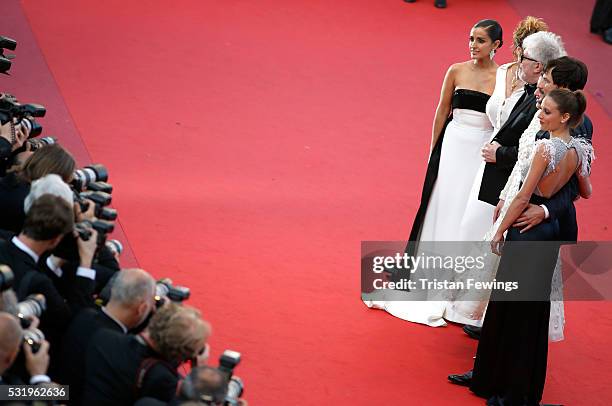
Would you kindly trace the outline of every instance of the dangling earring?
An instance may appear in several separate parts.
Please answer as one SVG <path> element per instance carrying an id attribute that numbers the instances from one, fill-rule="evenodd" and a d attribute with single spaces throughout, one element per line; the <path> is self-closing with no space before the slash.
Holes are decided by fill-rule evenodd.
<path id="1" fill-rule="evenodd" d="M 495 55 L 495 50 L 491 50 L 489 55 L 491 60 L 493 60 Z"/>

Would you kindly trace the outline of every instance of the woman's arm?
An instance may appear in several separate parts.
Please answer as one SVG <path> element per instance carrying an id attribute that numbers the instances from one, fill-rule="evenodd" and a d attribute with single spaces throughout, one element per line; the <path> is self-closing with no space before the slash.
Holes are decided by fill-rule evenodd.
<path id="1" fill-rule="evenodd" d="M 445 76 L 442 87 L 439 102 L 435 114 L 432 131 L 432 138 L 430 148 L 430 152 L 432 151 L 437 142 L 443 127 L 450 114 L 451 108 L 452 96 L 455 89 L 455 80 L 458 67 L 455 63 L 448 70 Z"/>
<path id="2" fill-rule="evenodd" d="M 590 179 L 590 175 L 584 175 L 586 176 L 581 175 L 579 169 L 576 173 L 576 175 L 578 180 L 579 192 L 580 196 L 586 199 L 590 198 L 592 193 L 592 185 Z"/>
<path id="3" fill-rule="evenodd" d="M 548 159 L 544 156 L 545 146 L 542 144 L 538 145 L 527 176 L 526 179 L 518 193 L 510 205 L 496 234 L 503 234 L 516 220 L 521 214 L 527 206 L 532 195 L 548 164 Z"/>

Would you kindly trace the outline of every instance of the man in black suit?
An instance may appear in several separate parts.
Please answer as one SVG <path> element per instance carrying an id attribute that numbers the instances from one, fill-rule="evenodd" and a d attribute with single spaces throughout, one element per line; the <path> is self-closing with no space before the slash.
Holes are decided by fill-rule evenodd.
<path id="1" fill-rule="evenodd" d="M 13 164 L 13 160 L 15 157 L 15 152 L 22 147 L 29 137 L 29 133 L 23 126 L 14 124 L 11 120 L 0 126 L 0 177 L 5 176 L 7 169 Z M 5 97 L 3 94 L 1 97 Z"/>
<path id="2" fill-rule="evenodd" d="M 61 197 L 50 194 L 43 194 L 32 203 L 27 212 L 23 228 L 20 234 L 8 240 L 0 241 L 0 263 L 10 266 L 14 274 L 14 287 L 18 300 L 24 300 L 29 294 L 42 293 L 46 299 L 47 310 L 42 314 L 40 328 L 54 347 L 59 349 L 59 341 L 73 314 L 79 309 L 93 303 L 92 295 L 95 284 L 95 271 L 90 268 L 96 247 L 96 232 L 92 229 L 92 237 L 87 241 L 78 240 L 79 253 L 81 260 L 81 265 L 76 272 L 75 280 L 70 290 L 60 294 L 50 278 L 41 269 L 39 258 L 45 253 L 56 247 L 66 233 L 72 232 L 74 224 L 74 209 Z"/>
<path id="3" fill-rule="evenodd" d="M 577 241 L 578 230 L 575 207 L 573 203 L 579 196 L 577 178 L 574 176 L 569 183 L 552 198 L 546 205 L 539 206 L 530 204 L 523 214 L 517 220 L 513 227 L 520 227 L 524 232 L 546 220 L 550 221 L 558 219 L 560 228 L 560 241 Z M 588 70 L 585 64 L 578 59 L 565 56 L 550 62 L 545 73 L 539 78 L 536 93 L 539 104 L 546 94 L 555 89 L 564 88 L 572 91 L 584 89 L 588 78 Z M 590 142 L 592 140 L 593 126 L 588 116 L 584 115 L 583 122 L 575 128 L 571 129 L 571 136 L 585 138 Z M 549 136 L 547 132 L 539 131 L 535 139 L 548 138 Z M 499 201 L 498 208 L 503 205 L 503 201 Z"/>
<path id="4" fill-rule="evenodd" d="M 491 142 L 483 148 L 483 156 L 486 163 L 479 192 L 478 199 L 497 207 L 500 194 L 508 179 L 517 160 L 519 139 L 531 122 L 537 110 L 535 92 L 536 84 L 540 76 L 544 71 L 548 62 L 565 55 L 565 51 L 560 37 L 550 32 L 538 32 L 525 38 L 519 68 L 519 76 L 526 84 L 524 95 L 518 101 L 507 120 L 497 133 Z"/>
<path id="5" fill-rule="evenodd" d="M 110 299 L 106 306 L 99 308 L 88 308 L 81 310 L 71 323 L 63 339 L 60 375 L 59 382 L 70 386 L 71 404 L 80 405 L 84 382 L 85 361 L 87 350 L 92 338 L 101 330 L 109 330 L 124 334 L 141 324 L 155 308 L 155 280 L 146 271 L 139 269 L 126 269 L 119 272 L 112 286 Z"/>
<path id="6" fill-rule="evenodd" d="M 170 302 L 158 309 L 151 319 L 145 331 L 138 335 L 125 335 L 109 330 L 102 330 L 93 337 L 87 351 L 86 359 L 85 386 L 83 394 L 83 405 L 133 405 L 136 400 L 142 397 L 150 397 L 168 402 L 174 397 L 180 377 L 178 367 L 187 360 L 196 359 L 203 361 L 199 356 L 206 356 L 207 341 L 210 334 L 210 325 L 201 318 L 200 313 L 195 309 Z"/>

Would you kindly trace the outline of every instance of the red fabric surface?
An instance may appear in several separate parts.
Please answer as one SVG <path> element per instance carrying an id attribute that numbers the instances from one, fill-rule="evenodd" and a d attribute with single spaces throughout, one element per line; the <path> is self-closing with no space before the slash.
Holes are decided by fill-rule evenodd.
<path id="1" fill-rule="evenodd" d="M 235 372 L 245 379 L 248 400 L 254 405 L 483 404 L 482 400 L 446 382 L 446 374 L 469 369 L 476 346 L 458 328 L 434 329 L 408 323 L 366 308 L 359 299 L 359 241 L 405 239 L 416 210 L 427 159 L 431 123 L 443 75 L 449 64 L 466 59 L 468 30 L 479 18 L 497 18 L 505 28 L 506 40 L 520 16 L 504 1 L 451 0 L 448 10 L 436 10 L 428 0 L 409 5 L 399 0 L 378 1 L 198 1 L 194 0 L 134 2 L 117 1 L 22 0 L 22 4 L 36 38 L 73 121 L 93 161 L 107 163 L 113 176 L 115 204 L 139 265 L 159 277 L 168 276 L 192 289 L 191 304 L 200 308 L 213 325 L 213 357 L 226 347 L 242 351 L 245 359 Z M 552 345 L 545 400 L 576 404 L 604 404 L 612 392 L 604 385 L 609 379 L 610 353 L 606 344 L 612 330 L 611 303 L 570 303 L 567 307 L 567 341 Z M 594 198 L 578 204 L 582 239 L 609 239 L 607 211 L 612 192 L 607 174 L 610 120 L 594 102 L 588 108 L 595 127 L 595 145 L 602 159 L 594 166 Z M 509 45 L 498 56 L 500 63 L 509 60 Z"/>

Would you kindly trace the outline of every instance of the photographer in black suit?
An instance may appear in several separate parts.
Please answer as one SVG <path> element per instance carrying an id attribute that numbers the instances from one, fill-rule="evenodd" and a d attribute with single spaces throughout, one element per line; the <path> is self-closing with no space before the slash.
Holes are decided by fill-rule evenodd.
<path id="1" fill-rule="evenodd" d="M 22 347 L 25 355 L 25 366 L 30 376 L 30 384 L 46 383 L 50 382 L 50 378 L 46 375 L 49 362 L 49 343 L 44 340 L 38 350 L 35 354 L 27 343 L 23 343 L 23 331 L 16 317 L 8 313 L 0 312 L 0 384 L 10 384 L 14 385 L 26 383 L 15 377 L 7 374 L 7 370 L 12 366 L 16 359 L 19 352 L 20 347 Z"/>
<path id="2" fill-rule="evenodd" d="M 108 330 L 102 330 L 93 337 L 87 351 L 83 405 L 133 405 L 136 400 L 142 397 L 151 397 L 168 403 L 174 397 L 180 377 L 177 367 L 189 360 L 196 359 L 198 364 L 205 362 L 207 342 L 210 332 L 210 325 L 201 318 L 197 310 L 169 302 L 156 311 L 144 332 L 136 336 L 119 334 Z"/>
<path id="3" fill-rule="evenodd" d="M 18 300 L 24 300 L 29 294 L 42 293 L 46 299 L 47 310 L 42 315 L 40 328 L 51 343 L 53 348 L 59 349 L 59 341 L 73 315 L 81 308 L 93 304 L 92 296 L 95 283 L 95 271 L 90 268 L 96 247 L 96 232 L 92 230 L 92 237 L 87 242 L 77 238 L 81 266 L 75 272 L 73 283 L 60 293 L 49 276 L 42 271 L 43 267 L 38 258 L 57 246 L 66 233 L 73 233 L 74 221 L 74 209 L 66 199 L 72 196 L 68 186 L 56 175 L 47 175 L 34 183 L 30 194 L 26 200 L 27 209 L 23 228 L 19 235 L 13 237 L 9 240 L 0 241 L 0 262 L 10 266 L 15 276 L 14 285 Z M 34 199 L 28 199 L 32 196 L 41 196 Z"/>
<path id="4" fill-rule="evenodd" d="M 83 402 L 81 398 L 84 385 L 85 360 L 88 347 L 94 335 L 101 330 L 108 330 L 123 334 L 140 325 L 155 308 L 155 281 L 150 274 L 141 269 L 125 269 L 119 272 L 112 285 L 110 299 L 106 306 L 99 308 L 85 308 L 73 320 L 64 336 L 61 358 L 62 362 L 59 381 L 63 384 L 70 385 L 71 391 L 70 404 L 79 405 Z"/>
<path id="5" fill-rule="evenodd" d="M 527 37 L 523 42 L 523 52 L 520 59 L 519 72 L 520 79 L 527 83 L 524 94 L 519 100 L 505 123 L 500 129 L 491 142 L 483 148 L 483 156 L 486 162 L 478 197 L 479 200 L 497 207 L 499 196 L 507 181 L 517 160 L 519 139 L 532 120 L 537 110 L 536 101 L 534 94 L 537 81 L 544 71 L 548 62 L 566 54 L 559 36 L 549 32 L 538 32 Z"/>
<path id="6" fill-rule="evenodd" d="M 29 134 L 23 126 L 17 125 L 11 120 L 0 126 L 0 177 L 4 176 L 6 172 L 13 163 L 14 155 L 15 151 L 21 148 L 28 138 Z M 5 97 L 3 94 L 1 97 Z"/>

